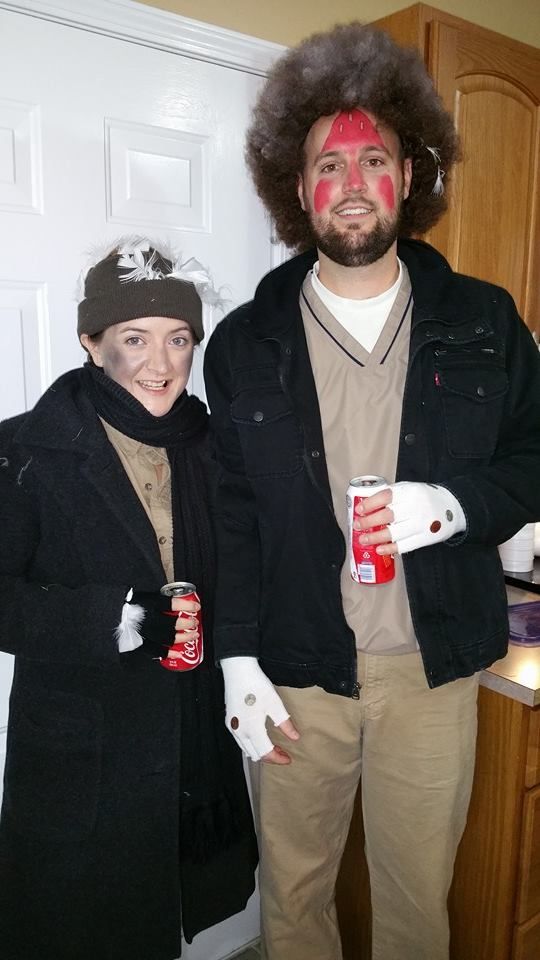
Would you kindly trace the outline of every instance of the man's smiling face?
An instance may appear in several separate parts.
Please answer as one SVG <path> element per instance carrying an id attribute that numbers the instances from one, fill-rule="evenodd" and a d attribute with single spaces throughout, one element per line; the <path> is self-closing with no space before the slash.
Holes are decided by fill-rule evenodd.
<path id="1" fill-rule="evenodd" d="M 411 161 L 403 158 L 399 139 L 393 131 L 379 123 L 373 115 L 354 108 L 329 117 L 320 117 L 311 128 L 304 144 L 304 168 L 298 182 L 298 194 L 302 207 L 308 215 L 317 246 L 330 259 L 345 266 L 364 266 L 382 257 L 396 240 L 402 200 L 408 196 L 411 177 Z"/>

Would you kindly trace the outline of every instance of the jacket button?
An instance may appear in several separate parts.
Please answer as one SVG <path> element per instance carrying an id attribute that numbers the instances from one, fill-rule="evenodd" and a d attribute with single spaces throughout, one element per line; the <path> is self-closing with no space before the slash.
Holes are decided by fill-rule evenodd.
<path id="1" fill-rule="evenodd" d="M 426 337 L 429 338 L 433 337 L 433 333 L 430 331 L 426 331 L 425 334 Z"/>
<path id="2" fill-rule="evenodd" d="M 416 435 L 413 433 L 409 433 L 405 435 L 404 440 L 406 444 L 410 446 L 414 444 L 416 441 Z"/>
<path id="3" fill-rule="evenodd" d="M 289 356 L 292 354 L 292 350 L 290 346 L 286 346 L 285 349 L 285 354 Z"/>
<path id="4" fill-rule="evenodd" d="M 262 422 L 264 418 L 264 415 L 262 411 L 255 411 L 253 415 L 253 420 L 256 422 Z"/>
<path id="5" fill-rule="evenodd" d="M 317 458 L 321 455 L 320 454 L 319 450 L 315 449 L 311 451 L 311 454 L 312 458 L 316 459 Z"/>
<path id="6" fill-rule="evenodd" d="M 481 326 L 477 326 L 474 331 L 476 334 L 480 334 L 484 332 L 484 328 Z"/>
<path id="7" fill-rule="evenodd" d="M 482 385 L 478 386 L 476 392 L 478 396 L 483 397 L 485 396 L 485 390 Z"/>

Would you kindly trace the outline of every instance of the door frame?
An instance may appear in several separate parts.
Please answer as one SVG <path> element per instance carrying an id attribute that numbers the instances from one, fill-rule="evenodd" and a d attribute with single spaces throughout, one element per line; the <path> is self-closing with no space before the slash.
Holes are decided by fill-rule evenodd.
<path id="1" fill-rule="evenodd" d="M 204 61 L 261 76 L 266 75 L 273 62 L 286 48 L 279 44 L 208 24 L 131 0 L 67 0 L 0 0 L 0 9 L 54 22 L 108 36 L 190 58 Z"/>

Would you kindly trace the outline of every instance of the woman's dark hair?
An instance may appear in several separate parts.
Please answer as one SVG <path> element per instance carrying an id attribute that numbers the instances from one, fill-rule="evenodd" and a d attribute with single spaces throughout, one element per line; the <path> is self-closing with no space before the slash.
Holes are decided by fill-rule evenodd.
<path id="1" fill-rule="evenodd" d="M 297 195 L 297 178 L 304 165 L 303 145 L 311 126 L 322 116 L 329 116 L 346 109 L 363 108 L 396 132 L 401 142 L 403 156 L 412 158 L 412 180 L 410 194 L 403 204 L 400 226 L 400 236 L 420 235 L 439 220 L 446 207 L 445 194 L 433 192 L 440 167 L 446 176 L 460 155 L 459 142 L 452 119 L 444 107 L 416 50 L 400 47 L 384 32 L 357 22 L 335 26 L 330 32 L 315 34 L 287 53 L 275 64 L 258 98 L 247 138 L 246 159 L 258 193 L 274 220 L 278 236 L 289 247 L 300 250 L 313 246 L 314 242 L 308 218 L 301 208 Z"/>

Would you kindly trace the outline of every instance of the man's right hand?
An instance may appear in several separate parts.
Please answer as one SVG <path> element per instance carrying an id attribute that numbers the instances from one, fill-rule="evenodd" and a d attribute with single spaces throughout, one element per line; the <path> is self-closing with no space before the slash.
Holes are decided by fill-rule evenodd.
<path id="1" fill-rule="evenodd" d="M 266 728 L 266 717 L 270 718 L 290 740 L 298 740 L 300 735 L 295 728 L 283 703 L 272 684 L 261 669 L 256 657 L 232 657 L 221 660 L 225 688 L 226 724 L 244 754 L 254 761 L 262 760 L 278 764 L 287 764 L 291 762 L 290 755 L 279 746 L 274 746 L 268 735 Z"/>

